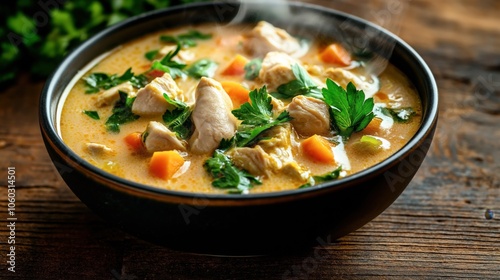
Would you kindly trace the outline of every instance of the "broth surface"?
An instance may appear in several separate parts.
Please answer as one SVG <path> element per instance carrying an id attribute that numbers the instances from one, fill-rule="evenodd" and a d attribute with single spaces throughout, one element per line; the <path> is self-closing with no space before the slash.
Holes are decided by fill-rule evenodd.
<path id="1" fill-rule="evenodd" d="M 113 133 L 107 130 L 105 121 L 112 113 L 113 105 L 96 108 L 97 94 L 86 94 L 86 86 L 84 81 L 80 79 L 71 90 L 64 104 L 61 116 L 60 125 L 63 140 L 70 148 L 88 162 L 106 171 L 129 180 L 165 189 L 205 193 L 225 193 L 225 190 L 212 186 L 213 179 L 203 166 L 205 162 L 212 154 L 194 154 L 187 151 L 180 152 L 186 162 L 173 178 L 166 180 L 151 175 L 149 171 L 150 153 L 140 153 L 132 152 L 124 140 L 125 135 L 135 132 L 144 132 L 150 121 L 162 122 L 162 116 L 141 116 L 138 120 L 120 125 L 120 133 Z M 422 113 L 421 103 L 417 94 L 407 78 L 392 65 L 388 66 L 378 78 L 380 86 L 378 93 L 384 93 L 389 100 L 382 100 L 375 95 L 375 106 L 387 106 L 397 108 L 411 107 L 416 114 L 406 123 L 400 123 L 383 118 L 385 123 L 389 128 L 367 133 L 363 130 L 355 133 L 345 142 L 332 147 L 335 160 L 334 165 L 315 162 L 306 156 L 298 146 L 306 138 L 292 132 L 292 149 L 294 153 L 294 160 L 309 171 L 311 175 L 321 175 L 342 166 L 342 176 L 347 176 L 374 165 L 388 157 L 403 147 L 412 137 L 419 127 Z M 95 65 L 85 76 L 91 73 L 99 72 L 122 75 L 131 66 L 133 73 L 144 73 L 150 69 L 151 61 L 144 57 L 146 52 L 163 48 L 168 45 L 158 39 L 162 35 L 177 35 L 193 30 L 212 35 L 212 39 L 196 41 L 197 47 L 182 49 L 190 54 L 189 62 L 207 58 L 217 62 L 218 66 L 213 79 L 217 81 L 235 81 L 250 89 L 260 88 L 263 84 L 260 80 L 246 80 L 244 75 L 222 75 L 223 71 L 238 53 L 250 59 L 257 57 L 247 53 L 241 46 L 241 34 L 250 31 L 254 26 L 230 26 L 200 25 L 156 32 L 124 44 Z M 322 71 L 330 67 L 345 69 L 357 75 L 365 74 L 363 65 L 355 62 L 348 67 L 341 67 L 323 62 L 319 56 L 325 46 L 324 42 L 309 42 L 306 54 L 297 59 L 308 71 L 312 78 L 324 83 Z M 272 176 L 260 176 L 262 184 L 249 189 L 251 193 L 269 192 L 295 189 L 306 183 L 284 173 L 273 173 Z M 186 95 L 186 103 L 190 104 L 194 103 L 194 92 L 199 80 L 190 77 L 183 80 L 176 80 L 178 86 Z M 360 147 L 360 138 L 367 134 L 380 138 L 384 144 L 384 148 L 375 150 Z M 100 143 L 113 151 L 105 156 L 97 156 L 87 151 L 86 143 Z M 98 112 L 101 120 L 96 120 L 83 113 L 84 110 Z M 339 137 L 333 134 L 330 138 L 339 141 Z M 285 106 L 291 101 L 284 100 Z"/>

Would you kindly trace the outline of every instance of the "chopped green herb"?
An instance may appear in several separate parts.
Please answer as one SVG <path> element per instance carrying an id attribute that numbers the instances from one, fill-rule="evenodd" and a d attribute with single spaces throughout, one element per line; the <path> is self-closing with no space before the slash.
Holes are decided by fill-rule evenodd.
<path id="1" fill-rule="evenodd" d="M 89 76 L 83 78 L 86 84 L 87 89 L 85 93 L 89 94 L 93 93 L 97 93 L 102 90 L 106 90 L 125 82 L 130 81 L 133 86 L 137 88 L 141 88 L 147 84 L 147 78 L 143 75 L 135 76 L 130 67 L 120 77 L 116 74 L 110 75 L 103 73 L 98 72 L 90 74 Z"/>
<path id="2" fill-rule="evenodd" d="M 323 88 L 322 91 L 325 103 L 330 106 L 330 114 L 332 118 L 332 122 L 334 127 L 341 136 L 346 137 L 350 137 L 352 133 L 360 131 L 365 128 L 374 117 L 373 109 L 374 105 L 373 98 L 369 98 L 365 100 L 365 93 L 361 90 L 357 90 L 354 85 L 350 82 L 345 90 L 330 79 L 327 79 L 327 88 Z"/>
<path id="3" fill-rule="evenodd" d="M 211 158 L 205 162 L 204 166 L 207 171 L 215 180 L 211 183 L 214 187 L 227 190 L 230 193 L 246 193 L 255 185 L 263 184 L 258 179 L 245 171 L 241 170 L 234 166 L 230 159 L 220 150 L 216 150 Z"/>
<path id="4" fill-rule="evenodd" d="M 193 131 L 193 127 L 192 122 L 190 117 L 192 112 L 188 105 L 181 101 L 172 100 L 166 93 L 162 94 L 169 104 L 175 107 L 175 109 L 166 111 L 163 116 L 163 120 L 169 129 L 176 133 L 179 138 L 186 139 L 190 137 Z"/>
<path id="5" fill-rule="evenodd" d="M 318 86 L 311 78 L 305 69 L 298 64 L 292 65 L 292 70 L 296 79 L 289 82 L 285 84 L 281 85 L 277 88 L 277 92 L 272 94 L 274 97 L 282 99 L 289 99 L 294 97 L 298 95 L 303 95 L 312 97 L 320 99 L 324 99 Z"/>
<path id="6" fill-rule="evenodd" d="M 305 184 L 300 186 L 299 188 L 306 188 L 320 183 L 338 179 L 340 176 L 340 172 L 342 171 L 342 167 L 340 165 L 338 168 L 333 171 L 329 173 L 317 176 L 312 176 L 309 181 L 309 182 Z"/>
<path id="7" fill-rule="evenodd" d="M 91 118 L 96 120 L 100 120 L 100 117 L 97 111 L 89 111 L 85 110 L 82 112 Z"/>
<path id="8" fill-rule="evenodd" d="M 251 102 L 247 102 L 241 105 L 240 108 L 232 111 L 233 115 L 237 117 L 240 120 L 242 120 L 242 124 L 259 125 L 269 123 L 272 118 L 273 113 L 272 112 L 273 105 L 271 104 L 272 98 L 268 94 L 266 86 L 262 87 L 263 88 L 252 90 L 249 95 Z"/>
<path id="9" fill-rule="evenodd" d="M 158 61 L 154 61 L 151 67 L 151 70 L 159 70 L 163 72 L 168 73 L 171 75 L 172 79 L 176 79 L 180 77 L 182 77 L 186 75 L 185 72 L 178 68 L 175 68 L 171 67 L 161 64 L 162 63 Z"/>
<path id="10" fill-rule="evenodd" d="M 243 125 L 239 127 L 235 135 L 235 142 L 236 146 L 241 147 L 249 146 L 254 143 L 255 143 L 262 139 L 258 137 L 267 130 L 273 127 L 291 120 L 291 118 L 287 111 L 283 111 L 276 119 L 266 124 L 258 126 L 245 126 Z"/>
<path id="11" fill-rule="evenodd" d="M 416 113 L 413 108 L 409 107 L 399 108 L 390 108 L 380 107 L 381 112 L 386 115 L 392 117 L 396 122 L 401 123 L 406 123 L 410 121 L 411 119 Z"/>
<path id="12" fill-rule="evenodd" d="M 154 61 L 151 67 L 151 70 L 159 70 L 170 74 L 173 79 L 175 79 L 180 77 L 184 77 L 186 74 L 183 70 L 186 66 L 186 64 L 180 63 L 172 60 L 179 52 L 181 48 L 181 44 L 177 44 L 177 45 L 176 49 L 167 53 L 164 58 L 159 61 Z"/>
<path id="13" fill-rule="evenodd" d="M 211 78 L 213 77 L 218 66 L 218 64 L 212 60 L 208 59 L 203 59 L 199 60 L 194 63 L 186 70 L 189 76 L 199 79 L 202 77 L 207 77 Z"/>
<path id="14" fill-rule="evenodd" d="M 245 79 L 249 80 L 253 80 L 257 78 L 261 69 L 262 65 L 262 59 L 258 59 L 258 58 L 250 61 L 244 66 L 245 74 Z"/>
<path id="15" fill-rule="evenodd" d="M 232 111 L 233 115 L 243 122 L 241 124 L 238 128 L 233 140 L 238 147 L 243 147 L 249 145 L 257 140 L 259 135 L 263 132 L 275 126 L 291 120 L 290 114 L 286 111 L 283 111 L 277 118 L 273 118 L 273 111 L 272 113 L 273 106 L 271 102 L 272 100 L 267 91 L 265 86 L 261 88 L 253 90 L 249 94 L 251 102 L 247 102 L 241 105 L 240 108 Z"/>
<path id="16" fill-rule="evenodd" d="M 114 132 L 116 133 L 120 132 L 120 125 L 139 119 L 138 115 L 133 114 L 132 110 L 131 110 L 133 102 L 135 99 L 135 97 L 129 98 L 126 93 L 119 91 L 120 98 L 115 104 L 112 110 L 112 114 L 107 120 L 105 124 L 108 131 Z"/>
<path id="17" fill-rule="evenodd" d="M 176 36 L 172 36 L 166 35 L 160 36 L 160 40 L 163 42 L 168 43 L 173 43 L 178 44 L 182 46 L 182 48 L 187 48 L 196 46 L 196 40 L 206 40 L 212 38 L 212 34 L 204 34 L 198 31 L 194 30 L 191 30 L 186 33 L 180 34 Z"/>
<path id="18" fill-rule="evenodd" d="M 159 52 L 159 50 L 153 50 L 145 53 L 145 58 L 151 61 L 153 61 L 155 59 Z"/>

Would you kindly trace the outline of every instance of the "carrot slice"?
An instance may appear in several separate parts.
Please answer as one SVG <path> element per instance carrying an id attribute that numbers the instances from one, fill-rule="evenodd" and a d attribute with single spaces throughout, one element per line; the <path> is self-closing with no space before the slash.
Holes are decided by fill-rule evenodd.
<path id="1" fill-rule="evenodd" d="M 379 131 L 381 127 L 382 119 L 377 117 L 374 117 L 370 122 L 363 130 L 363 132 L 367 134 L 371 134 L 375 133 Z"/>
<path id="2" fill-rule="evenodd" d="M 133 132 L 125 136 L 124 140 L 130 149 L 137 152 L 143 149 L 143 145 L 142 140 L 141 133 L 137 132 Z"/>
<path id="3" fill-rule="evenodd" d="M 249 61 L 246 57 L 243 56 L 238 54 L 238 56 L 237 54 L 231 63 L 230 63 L 222 73 L 222 75 L 227 75 L 232 76 L 243 75 L 245 72 L 244 68 L 245 66 Z"/>
<path id="4" fill-rule="evenodd" d="M 330 145 L 324 138 L 318 135 L 314 135 L 304 140 L 301 144 L 301 147 L 304 154 L 311 160 L 322 163 L 331 164 L 335 163 L 334 155 Z"/>
<path id="5" fill-rule="evenodd" d="M 342 66 L 347 66 L 351 64 L 351 56 L 347 50 L 339 44 L 335 43 L 334 43 L 325 48 L 320 54 L 320 58 L 323 62 L 341 65 Z"/>
<path id="6" fill-rule="evenodd" d="M 233 104 L 234 109 L 235 108 L 239 108 L 243 103 L 245 103 L 249 101 L 249 93 L 250 91 L 242 85 L 240 83 L 231 81 L 223 81 L 225 82 L 221 82 L 221 84 L 224 89 L 231 99 Z"/>
<path id="7" fill-rule="evenodd" d="M 181 168 L 185 161 L 183 157 L 176 151 L 161 151 L 157 152 L 154 152 L 149 164 L 149 170 L 152 175 L 159 178 L 164 179 L 169 179 Z"/>

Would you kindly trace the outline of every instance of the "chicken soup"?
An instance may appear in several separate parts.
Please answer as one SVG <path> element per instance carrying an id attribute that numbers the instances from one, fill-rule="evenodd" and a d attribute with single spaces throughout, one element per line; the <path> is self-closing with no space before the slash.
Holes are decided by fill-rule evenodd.
<path id="1" fill-rule="evenodd" d="M 279 191 L 312 187 L 324 182 L 344 177 L 379 163 L 404 146 L 417 131 L 421 120 L 421 102 L 410 81 L 391 64 L 378 76 L 368 72 L 365 62 L 337 42 L 325 40 L 306 40 L 266 22 L 229 26 L 203 25 L 156 32 L 124 44 L 95 63 L 90 70 L 82 75 L 67 96 L 61 113 L 60 130 L 64 142 L 85 160 L 108 172 L 132 181 L 165 189 L 194 192 L 242 194 Z"/>

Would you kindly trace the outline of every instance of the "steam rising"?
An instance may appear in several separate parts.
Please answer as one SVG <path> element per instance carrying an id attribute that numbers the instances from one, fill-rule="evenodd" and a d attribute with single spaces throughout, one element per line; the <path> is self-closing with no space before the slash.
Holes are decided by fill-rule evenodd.
<path id="1" fill-rule="evenodd" d="M 250 21 L 265 20 L 296 35 L 310 39 L 317 39 L 318 37 L 331 38 L 341 43 L 354 54 L 365 58 L 365 68 L 369 76 L 380 74 L 386 67 L 388 62 L 386 58 L 390 58 L 395 45 L 395 42 L 378 30 L 370 27 L 361 27 L 352 19 L 337 20 L 325 13 L 320 12 L 316 9 L 299 9 L 296 5 L 308 5 L 310 4 L 283 0 L 250 1 L 246 0 L 226 1 L 227 5 L 226 9 L 232 9 L 232 19 L 227 23 L 236 24 Z M 361 3 L 354 4 L 350 1 L 343 0 L 331 1 L 324 0 L 321 4 L 327 8 L 335 8 L 340 11 L 354 12 L 372 23 L 394 31 L 399 30 L 400 20 L 409 0 L 394 0 L 377 10 L 371 10 Z M 222 9 L 219 18 L 224 19 L 224 9 Z M 290 6 L 290 2 L 294 2 L 295 6 Z"/>

